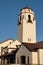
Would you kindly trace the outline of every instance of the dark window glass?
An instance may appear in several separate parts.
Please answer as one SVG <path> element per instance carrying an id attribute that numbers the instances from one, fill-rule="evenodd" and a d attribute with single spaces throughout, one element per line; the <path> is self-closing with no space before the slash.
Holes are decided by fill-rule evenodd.
<path id="1" fill-rule="evenodd" d="M 29 14 L 28 16 L 28 20 L 31 20 L 31 16 Z"/>
<path id="2" fill-rule="evenodd" d="M 21 56 L 21 64 L 25 64 L 26 63 L 26 59 L 25 56 Z"/>
<path id="3" fill-rule="evenodd" d="M 28 22 L 31 23 L 32 23 L 31 17 L 32 16 L 28 15 Z"/>
<path id="4" fill-rule="evenodd" d="M 28 65 L 29 63 L 29 56 L 28 58 Z"/>
<path id="5" fill-rule="evenodd" d="M 20 23 L 22 22 L 18 21 L 18 25 L 22 24 Z"/>
<path id="6" fill-rule="evenodd" d="M 29 15 L 28 14 L 28 19 L 31 20 L 31 16 Z"/>

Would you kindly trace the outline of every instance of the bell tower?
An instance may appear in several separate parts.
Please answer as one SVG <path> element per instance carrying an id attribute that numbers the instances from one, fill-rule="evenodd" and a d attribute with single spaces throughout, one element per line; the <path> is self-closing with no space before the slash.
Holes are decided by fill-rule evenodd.
<path id="1" fill-rule="evenodd" d="M 32 9 L 27 7 L 26 7 L 22 9 L 21 9 L 20 13 L 18 17 L 18 40 L 21 42 L 33 43 L 36 42 L 36 22 L 34 13 Z"/>

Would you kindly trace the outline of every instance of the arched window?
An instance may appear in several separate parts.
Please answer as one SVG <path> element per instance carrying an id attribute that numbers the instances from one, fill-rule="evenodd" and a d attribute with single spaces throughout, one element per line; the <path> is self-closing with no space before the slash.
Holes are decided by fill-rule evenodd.
<path id="1" fill-rule="evenodd" d="M 18 25 L 22 24 L 21 23 L 21 16 L 19 16 L 18 21 Z"/>
<path id="2" fill-rule="evenodd" d="M 32 16 L 28 15 L 28 22 L 31 23 L 32 23 L 31 17 Z"/>
<path id="3" fill-rule="evenodd" d="M 28 16 L 28 20 L 31 20 L 31 16 L 29 14 Z"/>

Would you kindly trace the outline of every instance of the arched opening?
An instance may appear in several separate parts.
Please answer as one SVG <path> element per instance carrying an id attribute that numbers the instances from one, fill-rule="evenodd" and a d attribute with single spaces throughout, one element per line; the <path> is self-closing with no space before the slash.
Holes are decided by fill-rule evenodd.
<path id="1" fill-rule="evenodd" d="M 21 56 L 21 64 L 25 64 L 26 62 L 26 57 L 25 56 Z"/>
<path id="2" fill-rule="evenodd" d="M 31 16 L 29 15 L 28 14 L 28 19 L 31 20 Z"/>
<path id="3" fill-rule="evenodd" d="M 31 23 L 32 23 L 31 16 L 32 15 L 28 15 L 28 22 Z"/>

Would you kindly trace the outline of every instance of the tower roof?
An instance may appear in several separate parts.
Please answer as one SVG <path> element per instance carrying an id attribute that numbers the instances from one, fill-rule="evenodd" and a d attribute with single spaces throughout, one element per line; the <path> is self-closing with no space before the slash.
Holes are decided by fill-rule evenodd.
<path id="1" fill-rule="evenodd" d="M 33 10 L 27 6 L 26 6 L 20 10 L 20 14 L 23 12 L 28 12 L 34 14 Z"/>
<path id="2" fill-rule="evenodd" d="M 30 7 L 26 6 L 19 11 L 22 11 L 24 9 L 31 9 L 33 11 Z"/>

